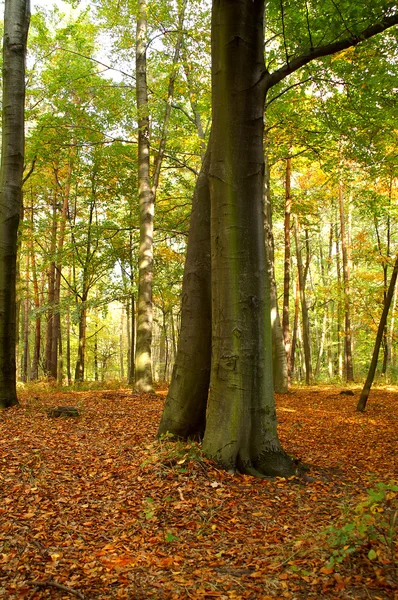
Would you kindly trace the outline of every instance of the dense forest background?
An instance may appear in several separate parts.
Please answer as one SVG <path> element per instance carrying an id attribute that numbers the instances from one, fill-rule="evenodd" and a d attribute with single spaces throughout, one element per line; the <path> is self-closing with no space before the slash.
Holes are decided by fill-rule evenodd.
<path id="1" fill-rule="evenodd" d="M 34 9 L 29 34 L 23 217 L 20 230 L 18 305 L 19 320 L 18 375 L 22 382 L 48 377 L 66 385 L 76 381 L 134 381 L 134 352 L 137 308 L 140 219 L 137 152 L 139 112 L 137 108 L 135 68 L 137 6 L 132 2 L 116 9 L 116 0 L 100 1 L 71 7 Z M 272 210 L 277 298 L 292 382 L 361 380 L 367 372 L 397 250 L 397 134 L 394 120 L 397 110 L 396 38 L 391 30 L 360 45 L 304 67 L 273 88 L 266 101 L 266 161 L 265 212 Z M 149 4 L 147 66 L 151 185 L 155 191 L 152 360 L 155 381 L 169 381 L 179 333 L 180 294 L 192 195 L 210 131 L 210 6 L 195 0 Z M 398 374 L 396 306 L 396 291 L 383 337 L 378 377 L 396 383 Z M 266 27 L 266 64 L 273 70 L 278 64 L 281 48 L 272 42 L 276 31 L 271 12 Z"/>

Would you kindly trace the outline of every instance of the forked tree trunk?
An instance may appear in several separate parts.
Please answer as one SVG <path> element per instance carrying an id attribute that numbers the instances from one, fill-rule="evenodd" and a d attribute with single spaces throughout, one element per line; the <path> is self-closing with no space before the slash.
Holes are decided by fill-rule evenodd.
<path id="1" fill-rule="evenodd" d="M 371 362 L 366 380 L 357 405 L 357 412 L 365 412 L 367 401 L 374 378 L 375 375 L 380 347 L 392 299 L 394 295 L 394 291 L 398 273 L 398 255 L 397 257 L 394 266 L 387 294 L 385 300 L 381 317 L 378 329 Z"/>
<path id="2" fill-rule="evenodd" d="M 360 38 L 351 36 L 346 39 L 311 50 L 269 75 L 264 64 L 263 0 L 212 0 L 212 131 L 210 143 L 210 157 L 209 187 L 203 167 L 195 195 L 196 219 L 192 216 L 182 295 L 182 329 L 175 369 L 159 432 L 183 437 L 200 434 L 205 424 L 203 447 L 206 453 L 220 462 L 223 467 L 233 470 L 237 469 L 257 476 L 293 474 L 296 470 L 293 462 L 281 449 L 277 434 L 272 375 L 272 351 L 269 284 L 265 260 L 265 244 L 262 220 L 263 165 L 263 114 L 266 91 L 295 70 L 314 59 L 356 44 Z M 201 284 L 207 282 L 208 229 L 205 225 L 206 208 L 201 205 L 210 195 L 211 201 L 211 241 L 212 353 L 208 344 L 199 345 L 196 334 L 210 333 L 210 326 L 206 317 L 207 304 Z M 396 20 L 388 17 L 377 27 L 368 28 L 362 34 L 365 39 L 389 26 Z M 211 381 L 207 412 L 206 408 L 208 368 L 211 360 Z M 199 299 L 204 299 L 204 305 L 192 312 Z"/>
<path id="3" fill-rule="evenodd" d="M 196 185 L 193 199 L 182 291 L 181 324 L 178 347 L 170 386 L 159 429 L 159 435 L 169 433 L 177 437 L 198 439 L 203 437 L 205 429 L 207 400 L 210 375 L 211 351 L 211 316 L 210 211 L 209 171 L 210 161 L 210 153 L 208 147 Z"/>
<path id="4" fill-rule="evenodd" d="M 266 264 L 264 230 L 262 223 L 262 204 L 264 175 L 263 110 L 266 92 L 263 44 L 263 2 L 232 2 L 220 0 L 213 2 L 212 23 L 212 125 L 210 174 L 211 214 L 212 324 L 212 351 L 211 378 L 203 450 L 226 468 L 232 470 L 238 469 L 258 476 L 293 473 L 293 464 L 281 449 L 277 435 L 272 373 L 272 340 L 270 317 L 270 283 Z"/>
<path id="5" fill-rule="evenodd" d="M 16 317 L 16 281 L 17 235 L 22 203 L 22 177 L 24 162 L 24 113 L 25 91 L 25 66 L 26 46 L 30 15 L 30 0 L 6 0 L 4 11 L 2 120 L 2 135 L 0 181 L 0 409 L 18 404 L 16 389 L 16 361 L 15 357 L 17 324 Z"/>

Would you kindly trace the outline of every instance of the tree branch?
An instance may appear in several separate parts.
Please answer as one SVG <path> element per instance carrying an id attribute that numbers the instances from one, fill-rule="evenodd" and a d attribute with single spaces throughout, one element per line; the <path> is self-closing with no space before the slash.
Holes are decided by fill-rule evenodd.
<path id="1" fill-rule="evenodd" d="M 278 69 L 266 77 L 266 85 L 268 89 L 278 83 L 286 77 L 311 61 L 320 58 L 331 55 L 356 45 L 363 41 L 368 39 L 382 32 L 398 23 L 398 13 L 385 17 L 378 23 L 370 26 L 357 35 L 353 34 L 348 37 L 338 41 L 311 49 L 299 56 L 288 61 L 289 63 Z"/>

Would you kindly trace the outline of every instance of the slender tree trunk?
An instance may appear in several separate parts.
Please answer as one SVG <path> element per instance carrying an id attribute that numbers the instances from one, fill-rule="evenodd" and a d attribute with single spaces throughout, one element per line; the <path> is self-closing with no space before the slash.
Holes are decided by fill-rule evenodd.
<path id="1" fill-rule="evenodd" d="M 288 393 L 288 378 L 287 359 L 282 329 L 279 314 L 275 274 L 274 259 L 274 241 L 272 229 L 272 212 L 270 188 L 270 180 L 267 153 L 265 153 L 264 202 L 264 222 L 266 253 L 266 264 L 270 286 L 271 323 L 272 335 L 273 371 L 274 391 L 277 393 Z"/>
<path id="2" fill-rule="evenodd" d="M 94 342 L 94 380 L 97 381 L 99 380 L 98 359 L 98 341 L 97 328 L 97 324 L 95 325 Z M 104 374 L 104 369 L 102 369 L 102 377 Z M 102 379 L 103 381 L 103 376 Z"/>
<path id="3" fill-rule="evenodd" d="M 17 332 L 16 309 L 16 283 L 17 235 L 22 203 L 22 177 L 24 162 L 24 114 L 25 92 L 25 66 L 26 46 L 30 15 L 30 7 L 29 0 L 5 0 L 3 50 L 2 137 L 0 179 L 0 408 L 6 408 L 18 404 L 16 389 L 16 340 Z"/>
<path id="4" fill-rule="evenodd" d="M 39 312 L 40 304 L 39 290 L 38 286 L 36 262 L 32 238 L 31 243 L 31 258 L 32 268 L 33 290 L 33 299 L 36 312 L 35 323 L 35 341 L 31 376 L 33 380 L 37 380 L 39 376 L 40 348 L 41 350 L 41 317 Z M 32 222 L 33 224 L 33 217 Z"/>
<path id="5" fill-rule="evenodd" d="M 64 363 L 63 354 L 62 333 L 61 327 L 59 323 L 59 325 L 57 330 L 58 336 L 58 360 L 57 367 L 58 365 L 57 374 L 57 380 L 59 385 L 63 385 L 63 371 Z"/>
<path id="6" fill-rule="evenodd" d="M 136 332 L 135 307 L 135 298 L 133 294 L 131 297 L 131 303 L 130 326 L 130 337 L 131 353 L 131 357 L 129 365 L 129 373 L 128 378 L 129 384 L 133 384 L 135 377 L 135 366 L 134 355 Z"/>
<path id="7" fill-rule="evenodd" d="M 340 225 L 342 254 L 343 272 L 344 298 L 344 318 L 345 322 L 344 355 L 345 377 L 347 381 L 353 381 L 354 379 L 353 371 L 352 348 L 351 315 L 350 279 L 350 273 L 348 248 L 345 223 L 344 204 L 343 185 L 340 179 L 338 188 L 339 202 Z"/>
<path id="8" fill-rule="evenodd" d="M 29 320 L 30 302 L 29 285 L 30 281 L 29 262 L 29 253 L 26 259 L 26 287 L 24 303 L 23 322 L 23 350 L 22 373 L 22 381 L 27 382 L 30 378 L 30 363 L 29 340 Z"/>
<path id="9" fill-rule="evenodd" d="M 57 190 L 54 191 L 52 207 L 52 219 L 51 236 L 50 253 L 51 261 L 47 271 L 48 293 L 47 300 L 48 304 L 46 338 L 46 356 L 45 360 L 46 370 L 46 376 L 56 379 L 57 368 L 56 361 L 56 352 L 58 340 L 54 340 L 54 328 L 55 312 L 54 308 L 55 286 L 55 259 L 57 228 Z"/>
<path id="10" fill-rule="evenodd" d="M 282 325 L 285 350 L 286 354 L 288 378 L 288 382 L 290 385 L 292 368 L 291 363 L 291 344 L 289 324 L 289 306 L 290 284 L 291 249 L 290 239 L 291 219 L 291 157 L 288 157 L 286 161 L 285 190 L 285 204 L 284 227 L 284 265 L 283 302 Z"/>
<path id="11" fill-rule="evenodd" d="M 341 320 L 342 314 L 342 303 L 341 298 L 342 294 L 341 273 L 340 247 L 339 238 L 338 226 L 336 222 L 336 263 L 337 275 L 338 297 L 337 308 L 336 331 L 337 340 L 336 349 L 336 356 L 335 361 L 336 367 L 336 371 L 339 378 L 342 379 L 343 375 L 343 356 L 341 340 L 342 334 Z"/>
<path id="12" fill-rule="evenodd" d="M 291 349 L 291 375 L 293 376 L 295 369 L 296 360 L 297 336 L 299 322 L 300 302 L 300 286 L 298 273 L 297 272 L 295 291 L 295 307 L 294 316 L 293 329 Z"/>
<path id="13" fill-rule="evenodd" d="M 69 387 L 72 383 L 71 357 L 71 349 L 70 336 L 71 330 L 70 313 L 69 304 L 66 315 L 66 368 L 68 385 Z M 69 268 L 68 281 L 71 281 L 71 268 Z"/>
<path id="14" fill-rule="evenodd" d="M 366 408 L 367 401 L 374 378 L 377 365 L 379 352 L 384 330 L 387 320 L 387 318 L 393 296 L 398 273 L 398 257 L 397 255 L 395 262 L 387 294 L 378 328 L 373 354 L 366 381 L 362 390 L 360 398 L 357 405 L 357 411 L 364 412 Z"/>
<path id="15" fill-rule="evenodd" d="M 122 305 L 121 316 L 120 328 L 119 345 L 119 351 L 120 373 L 120 378 L 123 382 L 125 376 L 124 369 L 124 324 L 125 310 L 124 305 Z"/>
<path id="16" fill-rule="evenodd" d="M 78 329 L 78 356 L 76 364 L 75 373 L 75 382 L 83 382 L 85 374 L 85 361 L 86 341 L 87 319 L 87 297 L 83 294 L 82 299 L 80 306 Z"/>
<path id="17" fill-rule="evenodd" d="M 297 264 L 299 287 L 302 315 L 303 342 L 305 366 L 306 378 L 306 384 L 309 385 L 312 380 L 312 362 L 311 355 L 310 330 L 307 304 L 305 290 L 306 278 L 308 271 L 308 254 L 307 252 L 306 268 L 303 267 L 302 258 L 302 253 L 299 240 L 299 225 L 297 216 L 295 216 L 295 234 L 296 248 Z"/>
<path id="18" fill-rule="evenodd" d="M 150 181 L 150 140 L 146 62 L 147 38 L 147 0 L 139 0 L 139 15 L 137 23 L 136 48 L 136 91 L 138 115 L 138 177 L 140 218 L 139 282 L 137 332 L 135 363 L 135 386 L 138 391 L 143 392 L 153 391 L 153 382 L 151 352 L 153 315 L 152 296 L 153 261 L 153 234 L 154 196 Z"/>
<path id="19" fill-rule="evenodd" d="M 146 58 L 147 42 L 147 18 L 148 0 L 139 0 L 139 14 L 137 22 L 136 49 L 136 94 L 138 114 L 138 153 L 140 221 L 139 291 L 138 296 L 138 311 L 135 368 L 135 386 L 138 391 L 147 392 L 153 390 L 153 381 L 151 351 L 153 314 L 152 297 L 153 253 L 153 228 L 154 206 L 162 162 L 166 145 L 171 108 L 181 48 L 186 5 L 186 0 L 182 2 L 178 26 L 179 32 L 173 58 L 173 69 L 169 80 L 166 106 L 158 152 L 155 160 L 152 186 L 150 182 L 150 138 Z"/>

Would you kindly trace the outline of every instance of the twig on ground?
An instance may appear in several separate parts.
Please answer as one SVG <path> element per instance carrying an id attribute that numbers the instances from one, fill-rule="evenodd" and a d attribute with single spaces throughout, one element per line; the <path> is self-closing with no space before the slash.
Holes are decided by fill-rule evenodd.
<path id="1" fill-rule="evenodd" d="M 41 588 L 49 587 L 53 587 L 70 594 L 75 596 L 81 600 L 86 600 L 86 597 L 82 593 L 78 591 L 73 588 L 66 586 L 50 579 L 42 582 L 37 581 L 35 582 L 31 582 L 35 587 L 33 593 L 28 600 L 32 600 L 34 596 L 39 590 Z"/>

